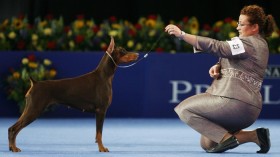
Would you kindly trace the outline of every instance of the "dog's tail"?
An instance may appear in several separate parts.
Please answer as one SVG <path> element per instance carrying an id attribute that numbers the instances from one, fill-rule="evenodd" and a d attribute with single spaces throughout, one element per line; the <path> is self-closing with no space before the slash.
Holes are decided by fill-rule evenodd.
<path id="1" fill-rule="evenodd" d="M 31 90 L 35 83 L 36 85 L 37 81 L 36 81 L 30 76 L 29 78 L 31 85 L 30 83 L 30 87 L 25 96 L 26 97 L 29 95 Z"/>
<path id="2" fill-rule="evenodd" d="M 36 81 L 30 76 L 29 78 L 31 85 L 31 87 L 36 83 L 38 82 Z"/>

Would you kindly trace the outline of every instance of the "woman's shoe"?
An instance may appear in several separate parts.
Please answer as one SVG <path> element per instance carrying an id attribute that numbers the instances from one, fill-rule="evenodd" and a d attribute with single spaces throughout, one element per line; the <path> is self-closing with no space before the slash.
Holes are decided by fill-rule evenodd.
<path id="1" fill-rule="evenodd" d="M 261 148 L 258 152 L 257 150 L 257 153 L 267 153 L 269 151 L 271 146 L 270 139 L 269 129 L 267 128 L 259 128 L 257 129 L 256 130 L 256 131 L 260 145 L 260 149 Z"/>
<path id="2" fill-rule="evenodd" d="M 211 153 L 221 153 L 227 151 L 227 150 L 232 149 L 238 146 L 239 144 L 238 140 L 233 136 L 229 138 L 223 142 L 218 144 L 217 146 L 211 149 L 207 150 L 206 151 L 206 152 Z"/>

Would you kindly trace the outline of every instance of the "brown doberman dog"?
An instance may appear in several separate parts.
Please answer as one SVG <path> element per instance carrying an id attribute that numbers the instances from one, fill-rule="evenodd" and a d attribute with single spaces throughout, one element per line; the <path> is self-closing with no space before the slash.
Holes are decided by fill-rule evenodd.
<path id="1" fill-rule="evenodd" d="M 44 110 L 47 106 L 54 104 L 63 104 L 87 112 L 95 113 L 96 117 L 96 140 L 100 152 L 108 152 L 109 150 L 102 144 L 102 132 L 105 116 L 108 108 L 112 100 L 112 81 L 116 70 L 119 64 L 124 63 L 128 63 L 137 60 L 138 56 L 138 53 L 128 52 L 122 47 L 115 47 L 114 39 L 111 36 L 111 41 L 106 52 L 103 56 L 97 68 L 93 71 L 78 77 L 58 80 L 36 81 L 30 78 L 31 86 L 25 96 L 26 100 L 26 105 L 22 114 L 16 123 L 8 129 L 9 149 L 13 152 L 20 152 L 21 150 L 16 147 L 16 137 L 20 131 L 22 129 L 34 121 Z"/>

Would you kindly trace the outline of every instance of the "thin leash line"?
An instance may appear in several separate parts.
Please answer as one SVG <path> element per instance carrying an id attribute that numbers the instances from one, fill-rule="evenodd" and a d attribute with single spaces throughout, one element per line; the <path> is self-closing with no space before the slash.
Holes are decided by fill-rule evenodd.
<path id="1" fill-rule="evenodd" d="M 118 65 L 117 64 L 114 60 L 112 56 L 110 55 L 108 51 L 106 51 L 106 53 L 111 59 L 115 65 L 116 66 L 120 68 L 127 68 L 132 66 L 136 64 L 145 58 L 147 58 L 149 53 L 151 52 L 158 43 L 163 36 L 165 32 L 162 32 L 161 34 L 156 41 L 152 46 L 150 50 L 147 52 L 146 53 L 141 59 L 139 59 L 135 62 L 131 64 L 126 66 L 122 66 Z"/>

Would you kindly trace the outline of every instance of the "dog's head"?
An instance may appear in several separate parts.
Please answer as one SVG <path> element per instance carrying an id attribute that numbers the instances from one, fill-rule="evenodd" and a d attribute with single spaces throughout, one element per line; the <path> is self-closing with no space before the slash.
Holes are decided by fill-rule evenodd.
<path id="1" fill-rule="evenodd" d="M 114 61 L 118 64 L 123 63 L 127 63 L 137 60 L 139 55 L 138 54 L 138 53 L 133 52 L 129 52 L 123 48 L 121 47 L 115 47 L 114 39 L 115 38 L 111 37 L 111 41 L 110 44 L 107 49 L 107 53 L 109 53 L 112 57 Z"/>

